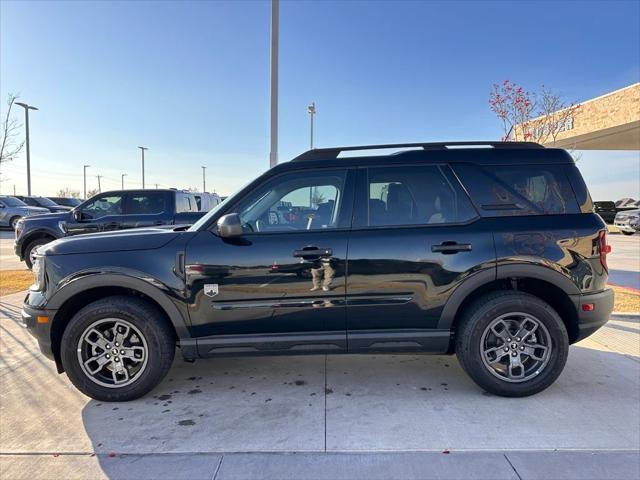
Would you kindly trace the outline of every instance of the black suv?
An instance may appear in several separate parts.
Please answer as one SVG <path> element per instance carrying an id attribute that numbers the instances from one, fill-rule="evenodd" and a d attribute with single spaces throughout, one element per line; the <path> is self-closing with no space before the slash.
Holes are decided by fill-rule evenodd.
<path id="1" fill-rule="evenodd" d="M 417 352 L 456 353 L 464 369 L 482 389 L 503 396 L 526 396 L 541 391 L 554 382 L 565 366 L 569 345 L 590 335 L 607 321 L 613 307 L 613 293 L 608 287 L 606 225 L 594 211 L 590 195 L 570 155 L 562 149 L 546 149 L 534 143 L 479 143 L 390 145 L 312 150 L 275 167 L 215 208 L 189 229 L 151 229 L 84 235 L 55 241 L 39 249 L 34 266 L 36 280 L 24 302 L 23 319 L 44 352 L 87 396 L 106 401 L 130 400 L 146 394 L 161 381 L 172 364 L 176 345 L 186 360 L 224 355 Z M 392 155 L 372 156 L 364 150 L 412 147 Z M 347 150 L 363 150 L 359 157 L 337 158 Z"/>

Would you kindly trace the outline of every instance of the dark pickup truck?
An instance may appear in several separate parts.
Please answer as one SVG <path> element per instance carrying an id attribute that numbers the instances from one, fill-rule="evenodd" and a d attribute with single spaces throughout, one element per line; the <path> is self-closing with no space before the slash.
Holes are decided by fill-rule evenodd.
<path id="1" fill-rule="evenodd" d="M 19 258 L 25 261 L 26 265 L 31 269 L 36 248 L 56 239 L 71 235 L 167 225 L 192 224 L 206 213 L 199 211 L 194 197 L 191 193 L 170 189 L 166 190 L 128 190 L 104 192 L 93 197 L 67 212 L 54 213 L 34 216 L 20 220 L 16 227 L 15 251 Z"/>

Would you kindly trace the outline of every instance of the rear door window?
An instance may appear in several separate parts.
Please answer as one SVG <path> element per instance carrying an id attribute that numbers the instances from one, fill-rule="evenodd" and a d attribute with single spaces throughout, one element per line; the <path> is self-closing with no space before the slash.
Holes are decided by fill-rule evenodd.
<path id="1" fill-rule="evenodd" d="M 575 196 L 562 165 L 494 165 L 482 166 L 463 164 L 452 167 L 470 193 L 472 199 L 484 216 L 542 215 L 576 213 L 580 212 Z"/>
<path id="2" fill-rule="evenodd" d="M 412 165 L 408 166 L 369 168 L 368 173 L 368 226 L 428 225 L 462 223 L 474 218 L 477 214 L 466 195 L 457 183 L 456 178 L 449 179 L 443 170 L 438 166 Z"/>
<path id="3" fill-rule="evenodd" d="M 128 207 L 126 211 L 127 215 L 156 214 L 164 213 L 166 206 L 166 196 L 164 192 L 144 192 L 146 193 L 130 194 L 128 202 Z"/>

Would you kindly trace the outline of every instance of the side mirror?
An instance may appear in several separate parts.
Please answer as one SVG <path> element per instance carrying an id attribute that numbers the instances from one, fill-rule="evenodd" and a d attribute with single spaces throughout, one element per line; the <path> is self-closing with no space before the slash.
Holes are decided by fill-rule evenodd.
<path id="1" fill-rule="evenodd" d="M 217 222 L 217 228 L 219 236 L 223 238 L 228 238 L 241 237 L 243 234 L 243 230 L 238 213 L 231 213 L 221 217 Z"/>
<path id="2" fill-rule="evenodd" d="M 75 221 L 80 222 L 82 221 L 83 216 L 81 211 L 79 210 L 74 210 L 73 213 L 73 217 Z"/>

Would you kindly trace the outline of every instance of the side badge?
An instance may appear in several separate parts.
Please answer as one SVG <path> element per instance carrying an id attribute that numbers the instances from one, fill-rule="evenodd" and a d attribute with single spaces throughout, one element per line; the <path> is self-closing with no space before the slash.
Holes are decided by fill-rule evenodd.
<path id="1" fill-rule="evenodd" d="M 209 297 L 215 297 L 219 292 L 218 284 L 205 284 L 204 287 L 204 294 Z"/>

